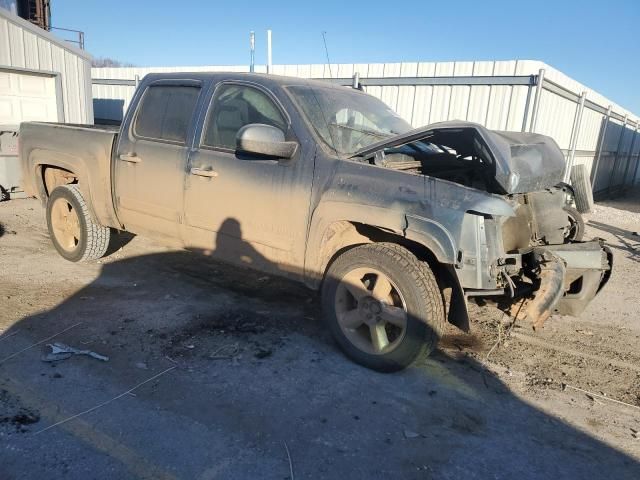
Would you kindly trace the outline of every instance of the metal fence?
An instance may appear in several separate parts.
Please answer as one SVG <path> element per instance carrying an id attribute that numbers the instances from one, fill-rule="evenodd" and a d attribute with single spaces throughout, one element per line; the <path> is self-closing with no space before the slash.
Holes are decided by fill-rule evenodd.
<path id="1" fill-rule="evenodd" d="M 477 122 L 491 129 L 539 132 L 553 137 L 565 153 L 568 164 L 584 164 L 590 172 L 594 193 L 598 197 L 615 194 L 635 183 L 640 161 L 640 139 L 636 140 L 640 121 L 629 112 L 600 95 L 541 62 L 527 61 L 466 62 L 311 65 L 275 65 L 272 73 L 277 74 L 319 79 L 347 86 L 352 85 L 355 77 L 366 92 L 380 98 L 415 127 L 446 120 L 458 119 Z M 211 67 L 115 68 L 93 68 L 94 109 L 97 119 L 116 121 L 120 119 L 130 100 L 140 78 L 150 72 L 193 71 L 248 71 L 248 67 L 239 66 L 229 67 L 215 66 Z M 257 66 L 256 71 L 264 71 L 265 66 Z"/>

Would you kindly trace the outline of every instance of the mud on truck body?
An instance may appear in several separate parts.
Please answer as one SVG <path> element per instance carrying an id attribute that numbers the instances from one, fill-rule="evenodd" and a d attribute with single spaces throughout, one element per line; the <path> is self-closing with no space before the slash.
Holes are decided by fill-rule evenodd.
<path id="1" fill-rule="evenodd" d="M 466 331 L 470 329 L 467 303 L 470 299 L 491 300 L 514 316 L 527 319 L 537 328 L 554 312 L 578 316 L 606 283 L 611 270 L 612 254 L 600 239 L 582 242 L 578 214 L 567 205 L 571 187 L 562 183 L 565 160 L 555 141 L 542 135 L 491 131 L 470 122 L 444 122 L 415 130 L 378 99 L 355 90 L 314 81 L 268 75 L 219 73 L 148 74 L 140 84 L 119 130 L 77 125 L 26 123 L 21 125 L 20 150 L 26 190 L 43 201 L 53 244 L 62 256 L 73 261 L 94 259 L 104 255 L 114 229 L 148 235 L 231 263 L 300 281 L 321 293 L 323 316 L 337 343 L 350 358 L 370 368 L 385 371 L 401 370 L 434 349 L 447 321 Z"/>

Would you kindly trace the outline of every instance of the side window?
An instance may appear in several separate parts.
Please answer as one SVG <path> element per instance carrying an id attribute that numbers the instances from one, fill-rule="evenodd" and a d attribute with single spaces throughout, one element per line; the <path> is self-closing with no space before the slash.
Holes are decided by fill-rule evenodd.
<path id="1" fill-rule="evenodd" d="M 148 87 L 141 101 L 136 117 L 134 127 L 134 134 L 139 137 L 174 142 L 183 144 L 186 142 L 187 130 L 195 109 L 200 89 L 199 87 L 168 85 L 158 85 Z"/>
<path id="2" fill-rule="evenodd" d="M 281 112 L 270 98 L 258 89 L 242 85 L 225 84 L 219 87 L 213 100 L 202 144 L 206 146 L 224 148 L 235 150 L 236 146 L 236 133 L 245 125 L 255 123 L 267 124 L 279 128 L 285 133 L 287 124 Z"/>

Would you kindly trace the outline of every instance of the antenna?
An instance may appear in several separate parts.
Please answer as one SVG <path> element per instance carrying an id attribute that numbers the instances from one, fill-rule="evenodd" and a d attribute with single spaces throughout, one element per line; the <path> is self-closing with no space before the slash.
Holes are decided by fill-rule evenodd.
<path id="1" fill-rule="evenodd" d="M 326 39 L 326 31 L 322 31 L 322 35 L 324 43 L 325 50 L 327 61 L 327 63 L 329 70 L 330 77 L 333 78 L 331 70 L 331 65 Z"/>

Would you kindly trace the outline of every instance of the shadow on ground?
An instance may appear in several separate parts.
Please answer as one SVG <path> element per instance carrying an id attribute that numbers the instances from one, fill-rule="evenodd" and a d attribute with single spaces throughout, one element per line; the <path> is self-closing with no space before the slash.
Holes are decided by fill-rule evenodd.
<path id="1" fill-rule="evenodd" d="M 640 236 L 637 231 L 631 231 L 612 226 L 598 221 L 590 220 L 587 225 L 603 232 L 606 232 L 612 235 L 619 241 L 621 245 L 617 245 L 611 242 L 607 242 L 611 249 L 612 248 L 620 251 L 626 253 L 629 258 L 637 262 L 640 262 Z"/>
<path id="2" fill-rule="evenodd" d="M 0 388 L 4 418 L 0 430 L 9 448 L 0 450 L 4 478 L 179 478 L 224 479 L 288 478 L 293 467 L 296 478 L 523 478 L 638 478 L 640 463 L 631 457 L 518 399 L 502 382 L 469 357 L 459 361 L 440 351 L 423 365 L 395 374 L 380 374 L 362 368 L 343 357 L 322 326 L 315 297 L 297 284 L 223 265 L 186 252 L 167 252 L 106 263 L 97 279 L 53 309 L 18 321 L 0 339 Z M 40 349 L 54 340 L 110 356 L 109 363 L 78 356 L 58 363 L 42 363 Z M 253 247 L 241 241 L 218 254 L 253 256 Z M 101 407 L 38 434 L 44 428 L 99 405 Z M 170 368 L 167 372 L 123 396 L 127 390 Z"/>

